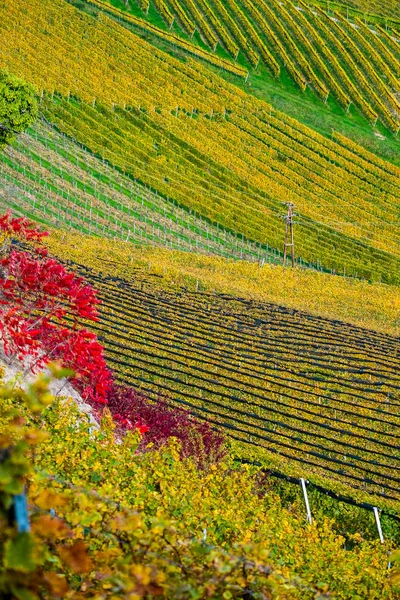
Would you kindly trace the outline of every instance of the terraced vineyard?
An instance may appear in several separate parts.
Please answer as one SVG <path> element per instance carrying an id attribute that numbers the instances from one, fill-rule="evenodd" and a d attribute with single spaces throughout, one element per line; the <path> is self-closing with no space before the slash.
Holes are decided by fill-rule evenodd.
<path id="1" fill-rule="evenodd" d="M 164 54 L 101 13 L 96 20 L 60 0 L 41 2 L 30 0 L 28 18 L 21 6 L 2 1 L 0 27 L 5 42 L 0 48 L 0 67 L 5 65 L 40 88 L 42 120 L 1 155 L 2 203 L 48 223 L 143 244 L 167 242 L 173 247 L 260 260 L 271 256 L 271 248 L 282 248 L 283 203 L 289 200 L 297 204 L 296 247 L 299 256 L 309 263 L 349 274 L 396 283 L 400 282 L 399 169 L 334 132 L 329 140 L 261 101 L 242 92 L 188 57 L 185 63 Z M 397 448 L 395 444 L 398 406 L 397 339 L 274 306 L 249 302 L 244 299 L 163 291 L 138 272 L 133 285 L 122 280 L 114 282 L 95 273 L 88 273 L 105 298 L 101 324 L 110 362 L 123 377 L 154 395 L 163 389 L 174 403 L 182 402 L 229 428 L 242 456 L 259 457 L 282 468 L 289 457 L 308 474 L 347 485 L 373 496 L 395 501 Z M 217 2 L 209 20 L 219 19 L 233 26 L 226 8 Z M 322 16 L 300 12 L 299 22 L 315 20 L 322 29 Z M 49 61 L 50 46 L 43 37 L 44 28 L 50 34 L 52 55 Z M 295 53 L 294 33 L 289 44 Z M 345 31 L 349 25 L 334 23 Z"/>
<path id="2" fill-rule="evenodd" d="M 192 19 L 191 31 L 196 27 L 204 41 L 214 51 L 216 39 L 234 59 L 242 52 L 249 65 L 255 68 L 261 60 L 274 77 L 278 77 L 284 67 L 302 91 L 309 85 L 325 103 L 331 93 L 341 107 L 347 111 L 352 103 L 374 125 L 378 119 L 391 131 L 397 134 L 400 126 L 399 76 L 400 72 L 400 47 L 395 31 L 390 34 L 378 24 L 376 29 L 372 30 L 356 14 L 354 22 L 348 21 L 339 10 L 333 16 L 316 5 L 311 7 L 302 0 L 295 3 L 275 0 L 229 0 L 226 5 L 218 0 L 201 0 L 195 12 L 192 0 L 176 0 L 172 2 L 158 0 L 156 7 L 169 26 L 175 19 L 182 24 L 187 21 L 181 15 L 190 15 Z M 106 9 L 109 13 L 124 17 L 124 13 L 100 0 L 92 0 L 96 5 Z M 214 35 L 209 35 L 204 28 L 204 20 Z"/>
<path id="3" fill-rule="evenodd" d="M 363 181 L 364 167 L 374 158 L 356 147 L 337 135 L 340 146 L 299 127 L 296 132 L 291 122 L 271 113 L 260 118 L 231 116 L 227 121 L 212 123 L 203 118 L 194 125 L 190 116 L 165 114 L 162 118 L 150 117 L 145 111 L 97 108 L 65 102 L 51 107 L 46 116 L 60 128 L 96 153 L 180 204 L 204 216 L 216 225 L 235 231 L 249 239 L 279 249 L 283 243 L 281 218 L 284 200 L 291 199 L 299 209 L 297 254 L 305 262 L 344 272 L 397 281 L 399 229 L 397 219 L 399 181 L 396 168 L 386 163 L 378 164 L 367 182 Z M 239 153 L 234 138 L 242 139 L 243 151 Z M 267 151 L 270 157 L 268 164 L 262 163 L 262 156 Z M 336 168 L 330 161 L 336 156 Z M 210 134 L 215 142 L 209 146 Z"/>
<path id="4" fill-rule="evenodd" d="M 159 276 L 149 275 L 147 268 L 125 266 L 131 278 L 125 279 L 105 274 L 114 267 L 111 260 L 103 273 L 73 263 L 99 290 L 103 302 L 100 321 L 94 328 L 105 345 L 108 362 L 116 371 L 120 380 L 128 382 L 154 399 L 161 393 L 170 403 L 190 408 L 199 417 L 224 428 L 234 442 L 234 450 L 239 457 L 259 460 L 267 466 L 277 467 L 284 473 L 307 477 L 339 491 L 351 489 L 353 496 L 393 507 L 398 499 L 400 461 L 399 438 L 400 375 L 397 367 L 400 348 L 398 338 L 274 305 L 221 294 L 193 293 L 164 285 Z"/>
<path id="5" fill-rule="evenodd" d="M 301 127 L 297 132 L 289 124 L 271 114 L 261 119 L 232 117 L 225 123 L 210 123 L 206 118 L 192 126 L 190 117 L 167 115 L 161 120 L 136 110 L 109 110 L 64 102 L 51 108 L 47 116 L 67 133 L 109 161 L 183 205 L 207 217 L 210 221 L 240 233 L 250 240 L 267 243 L 273 248 L 280 248 L 282 243 L 282 202 L 290 197 L 295 202 L 301 216 L 298 220 L 299 239 L 298 254 L 304 261 L 343 271 L 362 274 L 373 256 L 375 270 L 382 270 L 382 277 L 386 279 L 390 264 L 397 264 L 398 245 L 397 200 L 395 195 L 400 182 L 394 173 L 387 173 L 385 164 L 380 165 L 368 183 L 360 179 L 362 167 L 371 157 L 356 156 L 357 148 L 350 149 L 347 141 L 339 137 L 342 147 L 315 136 L 304 137 L 311 132 Z M 334 184 L 331 163 L 331 147 L 342 154 Z M 245 180 L 243 169 L 253 154 L 254 167 Z M 243 141 L 243 158 L 239 157 L 234 142 L 236 136 Z M 268 151 L 271 157 L 267 166 L 261 162 L 262 153 Z M 204 151 L 210 135 L 216 136 L 209 152 Z M 256 124 L 266 132 L 255 138 Z M 318 214 L 327 224 L 316 224 Z M 393 278 L 398 267 L 391 268 Z M 340 248 L 336 244 L 336 235 L 340 240 Z M 388 190 L 382 195 L 382 187 Z M 305 151 L 304 140 L 309 151 Z"/>
<path id="6" fill-rule="evenodd" d="M 174 34 L 165 32 L 164 30 L 130 14 L 117 8 L 111 6 L 102 0 L 86 0 L 90 5 L 110 11 L 110 14 L 119 18 L 123 18 L 124 22 L 133 25 L 144 32 L 149 33 L 156 36 L 162 40 L 172 43 L 175 47 L 183 50 L 223 70 L 238 76 L 247 78 L 248 72 L 242 67 L 208 52 Z M 192 37 L 194 33 L 195 28 L 178 2 L 174 0 L 174 10 L 179 13 L 181 25 L 184 31 Z M 197 18 L 203 25 L 202 30 L 213 50 L 216 49 L 217 40 L 210 29 L 197 11 Z M 171 28 L 174 19 L 169 10 L 165 5 L 159 4 L 158 7 Z M 148 4 L 140 5 L 147 13 L 149 8 Z"/>

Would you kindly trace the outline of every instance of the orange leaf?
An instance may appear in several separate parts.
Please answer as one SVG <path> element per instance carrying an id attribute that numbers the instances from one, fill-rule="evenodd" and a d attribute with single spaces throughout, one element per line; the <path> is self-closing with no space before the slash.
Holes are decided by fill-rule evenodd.
<path id="1" fill-rule="evenodd" d="M 48 572 L 43 574 L 43 577 L 51 594 L 55 598 L 62 598 L 65 596 L 69 589 L 68 583 L 64 577 L 53 572 Z"/>
<path id="2" fill-rule="evenodd" d="M 42 538 L 56 540 L 60 540 L 72 537 L 73 533 L 68 527 L 61 519 L 52 517 L 49 515 L 43 515 L 33 521 L 32 526 L 32 532 Z"/>
<path id="3" fill-rule="evenodd" d="M 58 548 L 59 555 L 65 564 L 67 564 L 74 573 L 81 574 L 88 572 L 93 569 L 93 564 L 88 554 L 84 543 L 82 540 L 78 540 L 72 545 L 66 545 Z"/>

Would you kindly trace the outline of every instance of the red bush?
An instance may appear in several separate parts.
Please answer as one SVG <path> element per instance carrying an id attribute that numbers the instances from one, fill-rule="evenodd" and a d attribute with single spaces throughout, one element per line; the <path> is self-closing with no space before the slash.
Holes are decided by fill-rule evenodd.
<path id="1" fill-rule="evenodd" d="M 53 259 L 48 258 L 46 249 L 37 247 L 34 254 L 23 251 L 11 250 L 10 241 L 12 235 L 24 241 L 35 241 L 40 242 L 47 233 L 41 232 L 25 218 L 13 219 L 9 212 L 0 217 L 0 230 L 3 234 L 3 244 L 0 250 L 0 334 L 6 356 L 14 356 L 21 360 L 29 357 L 32 370 L 38 368 L 55 359 L 60 359 L 65 367 L 73 369 L 77 375 L 74 380 L 85 399 L 105 403 L 111 382 L 111 375 L 106 366 L 102 347 L 97 340 L 96 336 L 80 325 L 80 319 L 97 320 L 97 306 L 99 302 L 96 296 L 96 292 L 79 277 L 67 271 L 65 267 Z M 71 320 L 67 328 L 67 318 Z"/>
<path id="2" fill-rule="evenodd" d="M 186 410 L 168 406 L 166 402 L 161 398 L 152 403 L 142 394 L 127 386 L 114 383 L 110 389 L 108 397 L 108 408 L 122 429 L 130 429 L 143 426 L 148 429 L 139 448 L 143 451 L 150 442 L 153 448 L 157 448 L 163 445 L 172 436 L 177 438 L 181 443 L 181 451 L 183 457 L 193 456 L 200 466 L 216 462 L 222 458 L 226 453 L 224 436 L 219 432 L 212 429 L 208 423 L 199 421 Z"/>

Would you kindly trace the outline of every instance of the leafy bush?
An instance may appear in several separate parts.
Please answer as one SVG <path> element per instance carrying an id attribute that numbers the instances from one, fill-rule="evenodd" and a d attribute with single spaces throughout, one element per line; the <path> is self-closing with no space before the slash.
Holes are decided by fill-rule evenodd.
<path id="1" fill-rule="evenodd" d="M 156 451 L 137 454 L 141 434 L 129 431 L 119 443 L 115 443 L 115 427 L 109 413 L 105 409 L 101 429 L 93 429 L 74 404 L 57 403 L 47 408 L 52 399 L 47 390 L 48 379 L 42 378 L 25 393 L 15 388 L 1 389 L 0 416 L 1 431 L 0 448 L 8 450 L 9 458 L 1 463 L 0 494 L 0 595 L 21 599 L 56 598 L 92 599 L 189 598 L 319 599 L 396 599 L 399 593 L 397 568 L 387 569 L 387 547 L 360 542 L 351 552 L 343 549 L 343 538 L 333 533 L 327 521 L 308 526 L 295 510 L 286 511 L 274 495 L 260 499 L 254 492 L 255 480 L 250 468 L 236 468 L 228 461 L 200 472 L 191 459 L 181 459 L 178 445 L 172 442 Z M 32 532 L 19 533 L 14 525 L 6 525 L 14 493 L 19 493 L 28 482 Z"/>

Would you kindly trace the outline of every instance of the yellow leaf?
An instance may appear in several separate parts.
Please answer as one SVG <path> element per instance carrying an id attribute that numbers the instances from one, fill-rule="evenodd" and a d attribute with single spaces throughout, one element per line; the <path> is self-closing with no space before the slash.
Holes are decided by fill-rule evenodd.
<path id="1" fill-rule="evenodd" d="M 68 504 L 68 500 L 60 494 L 58 494 L 50 490 L 43 490 L 34 500 L 34 504 L 40 508 L 47 510 L 64 506 Z"/>

